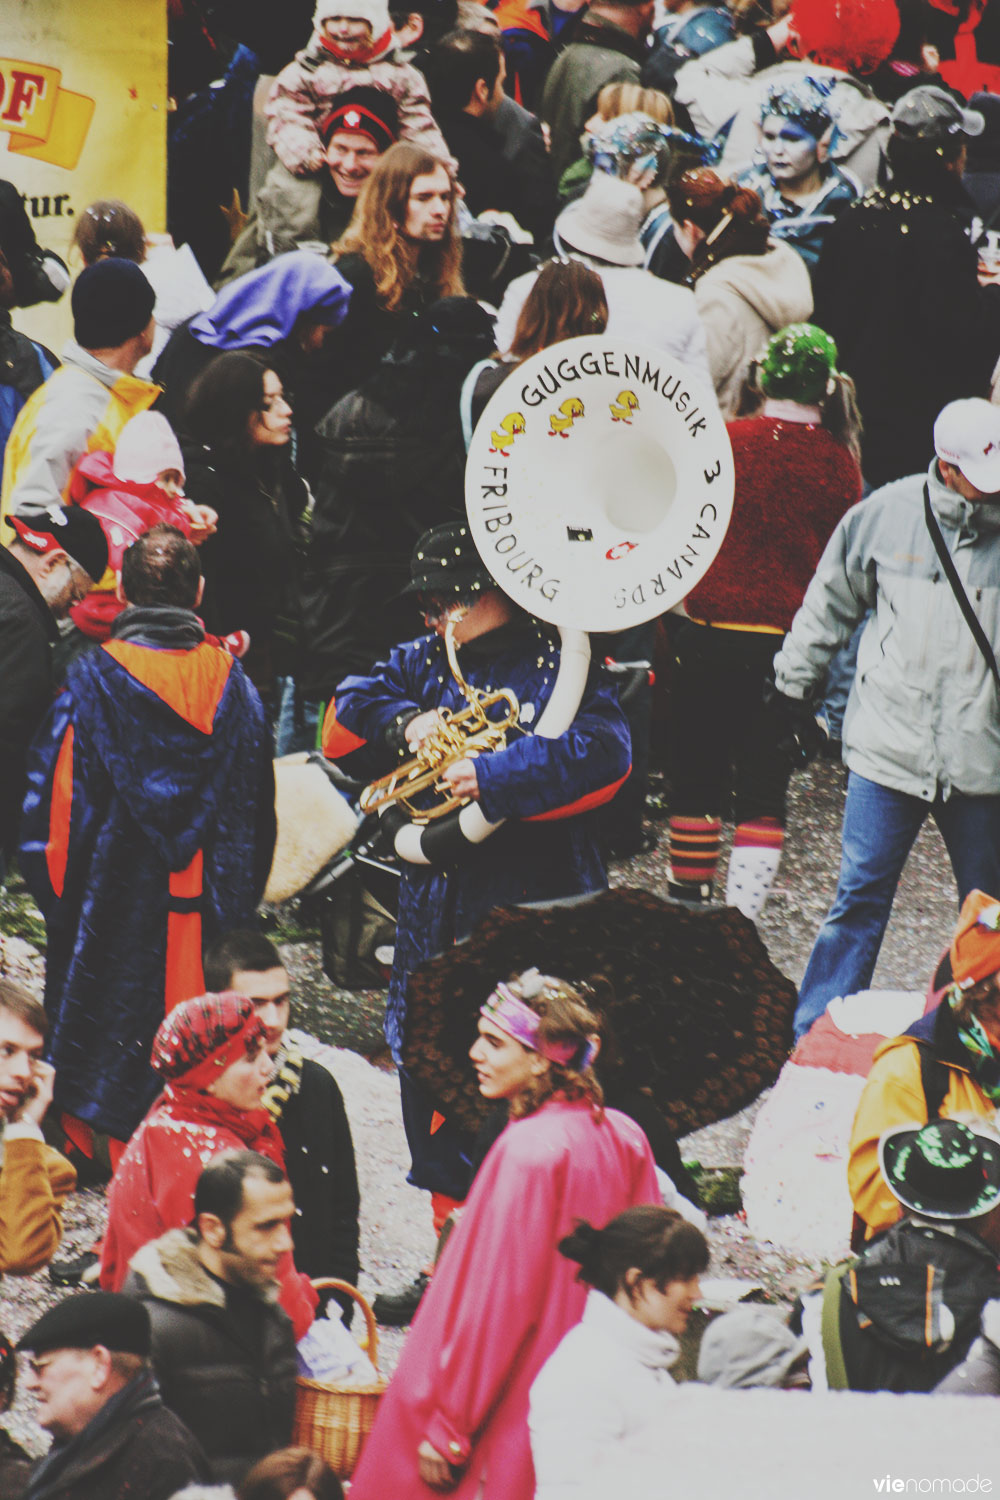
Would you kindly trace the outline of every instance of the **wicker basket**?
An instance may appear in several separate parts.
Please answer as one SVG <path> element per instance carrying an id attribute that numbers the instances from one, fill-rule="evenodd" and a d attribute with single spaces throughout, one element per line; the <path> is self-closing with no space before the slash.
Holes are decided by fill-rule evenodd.
<path id="1" fill-rule="evenodd" d="M 365 1440 L 373 1424 L 379 1401 L 388 1383 L 380 1374 L 376 1383 L 360 1386 L 351 1386 L 322 1383 L 298 1376 L 293 1443 L 307 1448 L 321 1456 L 341 1478 L 349 1478 L 355 1467 Z M 368 1339 L 367 1356 L 378 1371 L 378 1341 L 376 1323 L 371 1307 L 363 1295 L 347 1282 L 334 1278 L 323 1278 L 312 1282 L 317 1290 L 331 1289 L 348 1293 L 359 1305 L 366 1320 Z"/>

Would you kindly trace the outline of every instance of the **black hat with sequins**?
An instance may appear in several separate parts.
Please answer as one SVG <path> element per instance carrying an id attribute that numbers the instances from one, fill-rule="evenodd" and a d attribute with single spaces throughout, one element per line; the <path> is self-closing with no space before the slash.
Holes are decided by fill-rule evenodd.
<path id="1" fill-rule="evenodd" d="M 496 587 L 495 582 L 483 564 L 465 524 L 456 522 L 437 526 L 427 531 L 418 539 L 411 561 L 411 581 L 402 592 L 441 595 L 474 593 Z"/>
<path id="2" fill-rule="evenodd" d="M 957 137 L 977 137 L 983 133 L 985 122 L 983 114 L 976 110 L 965 109 L 953 96 L 939 87 L 928 85 L 911 89 L 897 101 L 890 115 L 892 132 L 896 135 L 907 139 L 926 141 L 932 144 L 941 144 Z"/>

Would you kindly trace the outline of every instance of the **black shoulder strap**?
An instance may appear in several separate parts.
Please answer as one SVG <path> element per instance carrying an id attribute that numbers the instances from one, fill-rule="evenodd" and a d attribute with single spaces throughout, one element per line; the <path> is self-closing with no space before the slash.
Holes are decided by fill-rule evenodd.
<path id="1" fill-rule="evenodd" d="M 921 1075 L 921 1081 L 927 1108 L 927 1117 L 929 1122 L 939 1118 L 942 1105 L 947 1094 L 950 1080 L 948 1067 L 935 1056 L 932 1048 L 924 1045 L 918 1045 Z"/>
<path id="2" fill-rule="evenodd" d="M 925 519 L 934 547 L 958 604 L 980 651 L 993 677 L 997 690 L 1000 695 L 1000 672 L 993 650 L 969 600 L 941 532 L 930 501 L 929 488 L 925 481 L 923 491 Z"/>

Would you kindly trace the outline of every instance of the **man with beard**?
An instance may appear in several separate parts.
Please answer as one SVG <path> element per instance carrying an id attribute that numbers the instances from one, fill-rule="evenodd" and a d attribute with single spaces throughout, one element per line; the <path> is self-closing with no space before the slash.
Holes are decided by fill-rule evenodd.
<path id="1" fill-rule="evenodd" d="M 392 95 L 376 87 L 351 88 L 332 101 L 330 110 L 319 123 L 318 131 L 325 148 L 325 162 L 312 180 L 296 177 L 279 161 L 272 166 L 257 196 L 254 212 L 232 249 L 221 271 L 220 286 L 286 252 L 313 243 L 331 244 L 347 229 L 359 194 L 380 156 L 399 138 L 399 113 Z"/>
<path id="2" fill-rule="evenodd" d="M 238 1483 L 256 1460 L 291 1442 L 297 1358 L 291 1322 L 277 1302 L 279 1268 L 292 1246 L 290 1224 L 295 1207 L 292 1190 L 280 1166 L 266 1157 L 247 1150 L 225 1152 L 213 1158 L 197 1180 L 191 1226 L 171 1229 L 136 1253 L 124 1291 L 144 1302 L 152 1326 L 152 1359 L 165 1404 L 180 1417 L 205 1448 L 215 1480 Z"/>

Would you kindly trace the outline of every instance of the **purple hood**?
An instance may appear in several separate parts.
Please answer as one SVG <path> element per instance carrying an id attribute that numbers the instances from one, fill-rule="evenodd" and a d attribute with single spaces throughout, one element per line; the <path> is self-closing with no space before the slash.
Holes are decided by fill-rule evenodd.
<path id="1" fill-rule="evenodd" d="M 310 313 L 331 326 L 338 326 L 346 316 L 352 286 L 331 266 L 316 253 L 298 250 L 284 254 L 226 286 L 208 311 L 194 317 L 188 329 L 200 344 L 225 352 L 250 348 L 270 348 L 288 338 L 300 314 Z"/>

